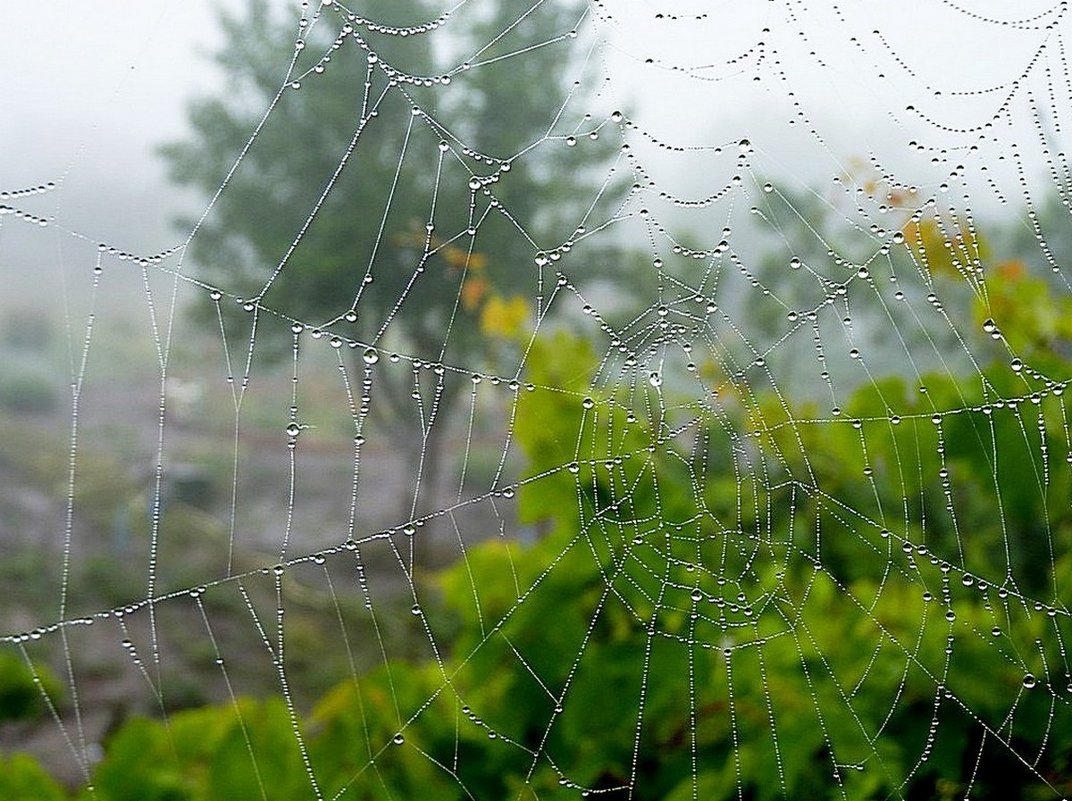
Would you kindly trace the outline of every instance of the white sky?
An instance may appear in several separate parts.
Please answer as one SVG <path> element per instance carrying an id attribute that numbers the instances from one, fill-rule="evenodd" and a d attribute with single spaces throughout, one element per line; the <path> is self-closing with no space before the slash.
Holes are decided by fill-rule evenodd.
<path id="1" fill-rule="evenodd" d="M 186 99 L 212 90 L 220 82 L 199 50 L 211 50 L 219 39 L 211 0 L 135 3 L 122 0 L 95 0 L 83 3 L 0 3 L 0 31 L 4 31 L 0 70 L 6 78 L 0 85 L 0 188 L 15 189 L 51 181 L 64 182 L 63 202 L 66 219 L 111 229 L 86 233 L 123 238 L 123 232 L 138 232 L 130 246 L 149 246 L 167 235 L 174 209 L 154 147 L 183 131 Z"/>
<path id="2" fill-rule="evenodd" d="M 984 122 L 1004 93 L 958 99 L 934 96 L 925 84 L 951 89 L 981 88 L 1015 78 L 1047 32 L 1004 26 L 970 17 L 945 0 L 842 3 L 839 17 L 832 2 L 671 2 L 655 7 L 645 0 L 608 2 L 616 18 L 600 28 L 613 42 L 603 53 L 611 78 L 609 103 L 629 104 L 639 124 L 659 138 L 682 144 L 711 144 L 747 136 L 757 145 L 756 169 L 809 184 L 830 178 L 847 158 L 873 151 L 911 176 L 928 165 L 904 146 L 917 135 L 935 144 L 967 144 L 971 138 L 941 133 L 903 110 L 910 103 L 954 126 Z M 212 0 L 165 2 L 95 1 L 0 4 L 0 68 L 5 79 L 0 85 L 0 189 L 63 180 L 64 219 L 96 228 L 90 234 L 153 250 L 175 242 L 169 224 L 177 206 L 191 201 L 166 186 L 154 147 L 182 133 L 187 99 L 219 88 L 219 75 L 205 55 L 220 45 Z M 750 48 L 760 38 L 774 46 L 789 83 L 781 83 L 771 55 L 762 68 L 764 90 L 757 92 L 748 60 L 739 75 L 716 81 L 698 80 L 679 69 L 720 62 Z M 645 156 L 657 177 L 672 189 L 703 194 L 711 183 L 703 156 L 658 151 Z M 830 149 L 825 151 L 787 126 L 789 85 L 810 111 Z M 970 9 L 980 17 L 1010 18 L 1007 2 L 975 0 Z M 1017 2 L 1014 17 L 1028 17 L 1058 6 L 1049 2 Z M 871 31 L 878 28 L 914 76 L 898 67 Z M 683 20 L 655 19 L 657 11 L 680 15 Z M 728 73 L 719 69 L 691 73 L 700 76 Z M 822 67 L 807 51 L 814 50 L 825 61 Z M 852 45 L 849 36 L 857 36 L 864 49 Z M 1029 123 L 1017 136 L 1032 134 Z M 876 79 L 876 65 L 887 77 Z"/>

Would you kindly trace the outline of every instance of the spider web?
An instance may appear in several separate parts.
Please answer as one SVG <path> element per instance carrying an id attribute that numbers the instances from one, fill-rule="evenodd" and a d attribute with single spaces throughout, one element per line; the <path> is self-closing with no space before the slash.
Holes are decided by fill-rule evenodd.
<path id="1" fill-rule="evenodd" d="M 278 63 L 273 97 L 180 241 L 138 250 L 76 226 L 65 204 L 67 175 L 1 193 L 0 265 L 22 248 L 64 283 L 49 299 L 65 305 L 69 399 L 62 459 L 33 460 L 35 422 L 4 418 L 19 474 L 44 473 L 63 502 L 41 543 L 46 591 L 14 585 L 4 645 L 32 670 L 49 717 L 25 741 L 93 799 L 139 784 L 132 763 L 106 771 L 110 738 L 132 712 L 164 721 L 161 757 L 181 775 L 204 768 L 185 734 L 186 708 L 216 701 L 235 722 L 236 757 L 261 798 L 567 798 L 984 797 L 991 787 L 1058 799 L 1070 791 L 1068 552 L 1071 447 L 1066 406 L 1068 164 L 1062 146 L 1072 92 L 1064 42 L 1068 4 L 916 2 L 886 10 L 790 0 L 753 5 L 591 3 L 552 38 L 526 39 L 525 20 L 550 4 L 519 4 L 510 23 L 434 77 L 376 52 L 375 37 L 431 38 L 449 53 L 453 24 L 491 12 L 465 0 L 420 23 L 392 25 L 343 3 L 305 4 L 292 16 L 296 50 Z M 298 200 L 277 261 L 227 283 L 200 271 L 190 255 L 288 103 L 312 94 L 343 62 L 365 97 L 315 197 Z M 312 316 L 286 294 L 318 277 L 301 262 L 352 171 L 362 171 L 364 131 L 374 125 L 396 132 L 398 186 L 409 168 L 427 173 L 422 220 L 398 220 L 395 183 L 385 189 L 369 249 L 327 319 Z M 570 62 L 570 84 L 547 89 L 551 124 L 517 152 L 484 152 L 437 113 L 479 70 L 518 69 L 548 47 Z M 505 199 L 520 168 L 588 149 L 594 155 L 577 216 L 564 224 Z M 466 287 L 490 230 L 524 253 L 494 314 L 466 317 Z M 408 334 L 430 301 L 420 294 L 437 258 L 458 262 L 433 342 Z M 402 281 L 379 268 L 389 249 L 406 252 Z M 449 208 L 468 210 L 458 231 L 435 225 Z M 275 714 L 288 735 L 279 743 L 263 732 Z M 224 489 L 206 505 L 205 474 Z M 1011 218 L 1013 234 L 983 238 Z"/>

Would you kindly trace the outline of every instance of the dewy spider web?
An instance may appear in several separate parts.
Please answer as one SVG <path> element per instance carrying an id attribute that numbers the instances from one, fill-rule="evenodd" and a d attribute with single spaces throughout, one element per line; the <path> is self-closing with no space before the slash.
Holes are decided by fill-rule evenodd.
<path id="1" fill-rule="evenodd" d="M 171 797 L 352 798 L 889 798 L 1061 796 L 1072 791 L 1068 589 L 1070 438 L 1064 394 L 1069 379 L 1068 166 L 1062 147 L 1072 96 L 1066 47 L 1067 3 L 972 4 L 930 0 L 888 10 L 790 0 L 748 6 L 590 2 L 550 35 L 536 24 L 552 0 L 512 4 L 503 18 L 481 0 L 464 0 L 421 23 L 400 23 L 354 4 L 304 5 L 293 13 L 294 52 L 271 64 L 274 83 L 225 163 L 203 165 L 216 189 L 179 241 L 137 254 L 67 220 L 65 180 L 2 193 L 4 246 L 21 243 L 64 278 L 71 386 L 66 457 L 36 468 L 62 486 L 63 512 L 46 544 L 47 597 L 14 585 L 3 645 L 30 669 L 49 717 L 25 742 L 92 799 L 171 790 Z M 483 132 L 453 127 L 472 76 L 498 69 L 536 80 L 527 65 L 549 52 L 569 66 L 566 86 L 546 86 L 544 126 L 517 150 L 485 152 Z M 272 164 L 257 155 L 281 137 L 272 124 L 343 72 L 358 95 L 350 127 L 282 148 L 293 164 Z M 302 300 L 323 278 L 316 265 L 349 224 L 368 232 L 342 286 L 328 286 L 330 314 Z M 482 32 L 479 45 L 432 74 L 379 42 L 430 39 L 446 59 L 463 24 Z M 575 197 L 510 194 L 557 160 L 577 164 Z M 374 209 L 347 206 L 348 188 L 366 175 L 388 176 Z M 206 464 L 225 498 L 204 510 L 189 464 Z M 245 173 L 278 168 L 278 199 L 249 195 Z M 136 462 L 138 479 L 101 480 L 102 451 Z M 315 193 L 287 192 L 285 176 L 316 167 L 328 158 Z M 389 129 L 390 169 L 373 173 L 369 136 Z M 273 242 L 271 264 L 228 240 L 229 231 Z M 1019 226 L 998 245 L 987 242 L 989 218 Z M 136 305 L 138 334 L 108 328 Z M 255 210 L 274 201 L 291 216 L 284 231 L 276 219 Z M 33 423 L 3 423 L 17 449 Z M 146 767 L 166 763 L 170 786 Z"/>

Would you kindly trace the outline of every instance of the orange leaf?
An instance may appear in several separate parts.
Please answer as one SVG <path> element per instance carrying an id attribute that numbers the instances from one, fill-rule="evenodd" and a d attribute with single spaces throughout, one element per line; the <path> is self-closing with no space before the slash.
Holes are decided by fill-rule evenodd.
<path id="1" fill-rule="evenodd" d="M 467 277 L 462 286 L 461 293 L 461 298 L 462 304 L 465 310 L 471 312 L 475 311 L 480 305 L 486 295 L 488 288 L 488 283 L 485 279 L 478 277 Z"/>

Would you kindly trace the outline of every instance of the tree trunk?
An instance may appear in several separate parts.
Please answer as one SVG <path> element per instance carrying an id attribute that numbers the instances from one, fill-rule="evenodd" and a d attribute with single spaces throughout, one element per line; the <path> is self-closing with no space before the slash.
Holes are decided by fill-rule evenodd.
<path id="1" fill-rule="evenodd" d="M 377 379 L 384 396 L 379 404 L 373 404 L 374 411 L 400 453 L 405 471 L 404 482 L 399 488 L 397 512 L 394 525 L 406 528 L 444 506 L 441 483 L 445 457 L 444 446 L 451 421 L 450 416 L 459 393 L 460 383 L 448 382 L 444 385 L 432 424 L 426 429 L 416 415 L 416 404 L 410 397 L 411 387 L 407 387 L 408 376 L 396 382 L 386 372 Z M 435 552 L 433 541 L 441 528 L 437 519 L 427 519 L 419 526 L 413 526 L 414 533 L 406 538 L 408 542 L 398 540 L 401 554 L 414 573 L 433 565 Z M 427 417 L 435 391 L 425 394 L 421 404 Z"/>
<path id="2" fill-rule="evenodd" d="M 443 415 L 447 407 L 441 407 L 432 426 L 427 430 L 427 437 L 423 437 L 419 429 L 410 428 L 405 455 L 409 476 L 413 481 L 411 492 L 407 492 L 401 500 L 400 519 L 404 521 L 419 520 L 442 507 L 441 480 L 445 455 L 443 447 L 450 418 Z M 414 572 L 433 566 L 435 553 L 434 538 L 442 527 L 437 524 L 439 519 L 429 519 L 416 529 L 409 542 L 410 552 L 403 555 L 411 558 Z"/>

